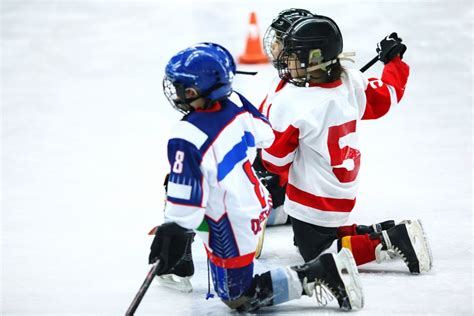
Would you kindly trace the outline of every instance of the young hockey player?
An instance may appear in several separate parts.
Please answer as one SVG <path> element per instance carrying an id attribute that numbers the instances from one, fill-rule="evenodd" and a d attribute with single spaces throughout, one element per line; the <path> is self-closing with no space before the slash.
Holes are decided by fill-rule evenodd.
<path id="1" fill-rule="evenodd" d="M 392 33 L 379 43 L 377 49 L 380 60 L 386 64 L 381 79 L 366 79 L 359 70 L 343 69 L 340 63 L 343 43 L 341 32 L 333 20 L 324 16 L 313 16 L 298 19 L 281 37 L 281 51 L 274 63 L 282 80 L 289 84 L 272 97 L 272 105 L 262 109 L 272 124 L 276 138 L 271 147 L 262 151 L 263 162 L 269 171 L 288 177 L 284 210 L 290 215 L 297 246 L 305 261 L 312 260 L 331 245 L 336 238 L 340 239 L 339 245 L 352 250 L 357 264 L 388 258 L 387 254 L 401 256 L 413 274 L 427 271 L 431 268 L 431 255 L 420 221 L 405 221 L 396 226 L 392 220 L 371 226 L 343 226 L 354 206 L 361 158 L 357 138 L 357 123 L 361 120 L 380 118 L 402 98 L 410 68 L 401 60 L 406 48 L 396 33 Z"/>
<path id="2" fill-rule="evenodd" d="M 301 18 L 314 15 L 309 11 L 304 9 L 292 8 L 280 12 L 267 29 L 263 38 L 263 45 L 265 53 L 275 68 L 277 68 L 276 60 L 282 48 L 282 41 L 281 37 L 294 22 Z M 268 220 L 265 224 L 271 226 L 285 224 L 288 222 L 288 216 L 283 208 L 287 178 L 287 173 L 278 175 L 271 173 L 262 166 L 260 157 L 258 157 L 253 166 L 256 171 L 258 176 L 270 193 L 273 201 L 273 208 L 270 213 Z M 273 99 L 283 88 L 287 83 L 278 76 L 272 82 L 265 98 L 259 107 L 259 111 L 268 118 L 268 111 L 272 104 Z"/>
<path id="3" fill-rule="evenodd" d="M 278 69 L 277 59 L 283 47 L 282 37 L 291 26 L 295 22 L 302 18 L 316 16 L 316 15 L 305 9 L 294 8 L 281 11 L 266 30 L 263 40 L 263 46 L 266 54 L 274 67 Z M 273 201 L 273 208 L 266 223 L 267 226 L 285 224 L 289 219 L 283 207 L 285 196 L 286 185 L 288 178 L 288 172 L 283 172 L 279 175 L 270 172 L 265 168 L 261 162 L 260 155 L 258 155 L 253 166 L 259 178 L 271 194 Z M 337 233 L 331 232 L 332 238 L 328 238 L 328 246 L 333 241 L 338 238 L 339 244 L 343 237 L 354 235 L 360 235 L 378 232 L 395 226 L 395 222 L 392 219 L 384 222 L 367 226 L 363 225 L 355 225 L 338 227 Z M 269 112 L 274 98 L 286 86 L 287 82 L 279 77 L 278 75 L 272 82 L 265 98 L 259 107 L 259 111 L 267 117 L 270 121 Z M 261 226 L 265 229 L 265 224 Z"/>
<path id="4" fill-rule="evenodd" d="M 268 193 L 261 184 L 251 167 L 256 154 L 256 148 L 269 146 L 275 137 L 266 119 L 240 94 L 231 89 L 236 66 L 231 56 L 222 46 L 211 43 L 201 43 L 179 52 L 167 63 L 163 85 L 165 94 L 173 107 L 186 114 L 174 129 L 168 143 L 168 156 L 170 167 L 164 223 L 158 227 L 151 248 L 149 262 L 154 263 L 159 259 L 157 275 L 176 274 L 189 277 L 194 271 L 190 254 L 190 247 L 195 231 L 203 241 L 209 260 L 214 288 L 218 295 L 230 308 L 242 311 L 252 311 L 264 306 L 276 305 L 306 295 L 310 295 L 321 286 L 325 287 L 336 297 L 340 307 L 345 310 L 362 307 L 363 299 L 356 267 L 350 251 L 344 250 L 337 254 L 325 254 L 303 265 L 276 269 L 257 275 L 253 275 L 253 260 L 262 221 L 271 206 Z M 348 272 L 342 279 L 342 268 Z"/>

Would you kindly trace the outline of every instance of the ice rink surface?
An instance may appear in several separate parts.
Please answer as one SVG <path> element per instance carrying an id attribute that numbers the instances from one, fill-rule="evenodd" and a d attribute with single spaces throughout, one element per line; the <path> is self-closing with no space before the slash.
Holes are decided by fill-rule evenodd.
<path id="1" fill-rule="evenodd" d="M 345 38 L 345 51 L 357 51 L 357 61 L 347 67 L 360 67 L 374 56 L 376 43 L 389 32 L 397 31 L 409 47 L 404 58 L 412 68 L 404 99 L 381 120 L 360 123 L 362 160 L 360 189 L 351 222 L 367 224 L 389 219 L 422 218 L 432 246 L 435 268 L 428 274 L 411 276 L 401 261 L 385 264 L 370 264 L 359 267 L 367 306 L 356 315 L 406 314 L 473 315 L 472 116 L 473 9 L 471 1 L 452 0 L 434 1 L 195 1 L 58 1 L 1 0 L 1 107 L 2 121 L 1 314 L 8 315 L 120 315 L 124 313 L 148 271 L 147 258 L 151 237 L 147 235 L 148 230 L 162 221 L 163 194 L 162 181 L 167 170 L 166 143 L 171 126 L 181 117 L 168 104 L 161 90 L 164 66 L 173 53 L 197 42 L 214 41 L 226 46 L 235 56 L 243 53 L 250 11 L 257 11 L 261 35 L 279 11 L 291 7 L 300 7 L 335 18 Z M 207 283 L 206 258 L 198 239 L 193 250 L 196 268 L 191 295 L 173 292 L 153 282 L 136 315 L 224 315 L 230 312 L 217 298 L 206 301 Z M 292 244 L 290 227 L 268 228 L 262 259 L 256 262 L 257 272 L 283 265 L 300 264 L 301 260 Z M 277 74 L 270 65 L 241 67 L 259 71 L 257 77 L 236 77 L 235 87 L 257 105 L 262 101 L 271 78 Z M 341 313 L 333 300 L 328 308 L 319 308 L 313 297 L 262 310 L 261 314 L 326 314 Z M 379 63 L 366 72 L 371 76 L 380 76 L 382 67 Z"/>

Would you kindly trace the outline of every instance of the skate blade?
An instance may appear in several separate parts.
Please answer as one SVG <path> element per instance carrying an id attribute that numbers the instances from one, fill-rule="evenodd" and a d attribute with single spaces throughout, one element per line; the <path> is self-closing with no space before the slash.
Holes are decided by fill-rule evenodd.
<path id="1" fill-rule="evenodd" d="M 172 289 L 177 290 L 184 293 L 189 293 L 193 291 L 192 285 L 190 281 L 190 277 L 180 277 L 176 275 L 170 274 L 166 275 L 162 275 L 156 277 L 160 285 Z"/>
<path id="2" fill-rule="evenodd" d="M 420 251 L 424 255 L 423 266 L 423 270 L 421 267 L 422 263 L 420 263 L 420 272 L 427 272 L 433 268 L 433 254 L 431 251 L 431 247 L 426 234 L 423 224 L 420 219 L 411 220 L 413 219 L 407 219 L 409 220 L 404 220 L 399 223 L 402 224 L 406 224 L 408 229 L 413 224 L 415 228 L 411 230 L 415 236 L 420 236 L 420 234 L 423 236 L 422 241 L 422 246 L 417 248 L 423 249 L 418 251 L 414 244 L 413 246 L 417 255 Z M 412 243 L 413 245 L 413 240 Z"/>
<path id="3" fill-rule="evenodd" d="M 345 284 L 346 291 L 348 294 L 350 302 L 352 309 L 361 309 L 364 305 L 364 301 L 363 292 L 361 284 L 357 267 L 355 261 L 351 252 L 347 248 L 343 248 L 338 254 L 334 256 L 336 265 L 338 269 L 339 274 L 341 278 Z M 342 271 L 344 268 L 348 273 L 348 277 L 343 278 Z"/>
<path id="4" fill-rule="evenodd" d="M 408 220 L 406 224 L 407 229 L 409 232 L 410 240 L 412 244 L 419 262 L 419 268 L 420 272 L 428 272 L 432 267 L 432 256 L 430 247 L 420 220 Z"/>
<path id="5" fill-rule="evenodd" d="M 419 218 L 417 221 L 421 228 L 424 239 L 425 244 L 428 252 L 429 258 L 429 269 L 430 271 L 433 266 L 433 259 L 431 247 L 425 231 L 421 220 Z"/>

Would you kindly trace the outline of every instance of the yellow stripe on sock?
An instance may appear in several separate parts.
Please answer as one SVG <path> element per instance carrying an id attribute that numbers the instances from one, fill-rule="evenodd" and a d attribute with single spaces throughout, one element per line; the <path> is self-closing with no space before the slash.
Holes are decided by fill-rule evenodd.
<path id="1" fill-rule="evenodd" d="M 351 240 L 351 236 L 346 236 L 342 238 L 341 243 L 342 247 L 345 248 L 349 249 L 352 253 Z"/>

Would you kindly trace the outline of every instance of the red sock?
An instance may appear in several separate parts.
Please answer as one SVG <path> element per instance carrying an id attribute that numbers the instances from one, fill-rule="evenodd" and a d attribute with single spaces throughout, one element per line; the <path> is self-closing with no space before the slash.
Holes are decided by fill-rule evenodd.
<path id="1" fill-rule="evenodd" d="M 361 265 L 375 260 L 375 248 L 382 242 L 377 239 L 370 239 L 369 234 L 364 234 L 366 235 L 346 236 L 341 239 L 341 246 L 349 249 L 352 253 L 354 257 L 355 261 L 357 265 Z"/>
<path id="2" fill-rule="evenodd" d="M 355 224 L 348 226 L 339 226 L 337 229 L 337 238 L 340 239 L 346 236 L 350 236 L 357 235 L 356 231 L 357 225 Z"/>

